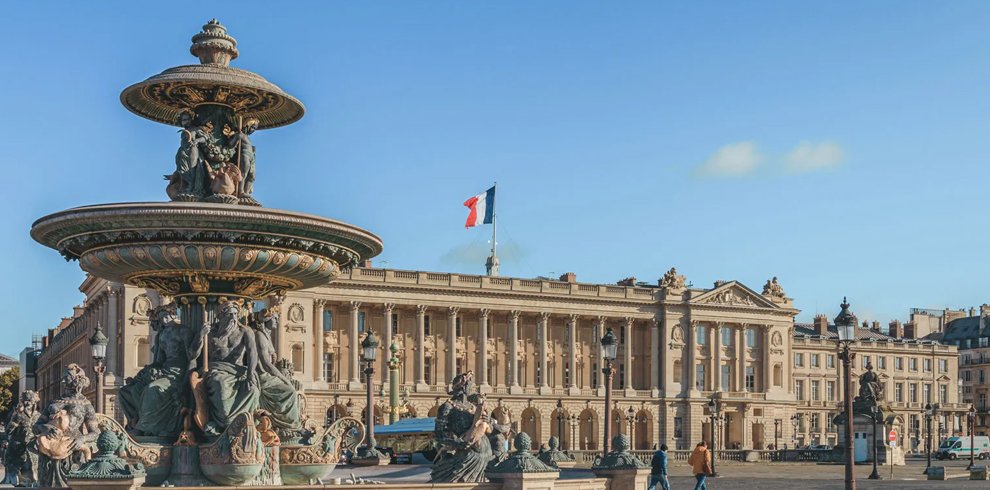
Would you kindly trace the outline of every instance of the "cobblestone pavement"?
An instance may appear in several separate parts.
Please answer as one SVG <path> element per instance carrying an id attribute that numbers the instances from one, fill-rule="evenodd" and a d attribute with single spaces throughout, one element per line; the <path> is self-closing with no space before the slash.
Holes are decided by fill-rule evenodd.
<path id="1" fill-rule="evenodd" d="M 742 489 L 777 490 L 800 488 L 829 489 L 844 489 L 844 468 L 840 465 L 823 465 L 808 463 L 725 463 L 717 466 L 719 478 L 709 478 L 708 489 L 713 490 L 727 490 Z M 968 480 L 967 461 L 945 462 L 932 462 L 946 468 L 947 481 L 927 481 L 923 473 L 925 466 L 925 461 L 909 460 L 907 466 L 894 467 L 894 479 L 890 480 L 890 467 L 880 467 L 880 473 L 884 480 L 876 481 L 867 479 L 872 470 L 871 465 L 856 466 L 857 485 L 858 489 L 891 489 L 987 488 L 990 482 Z M 413 482 L 427 482 L 431 465 L 425 464 L 410 465 L 391 465 L 382 467 L 362 468 L 339 466 L 332 476 L 336 478 L 348 478 L 352 473 L 360 477 L 382 480 L 390 483 Z M 671 485 L 673 489 L 693 489 L 695 482 L 687 465 L 674 463 L 671 467 Z M 575 469 L 562 471 L 561 478 L 583 478 L 594 477 L 588 469 Z"/>

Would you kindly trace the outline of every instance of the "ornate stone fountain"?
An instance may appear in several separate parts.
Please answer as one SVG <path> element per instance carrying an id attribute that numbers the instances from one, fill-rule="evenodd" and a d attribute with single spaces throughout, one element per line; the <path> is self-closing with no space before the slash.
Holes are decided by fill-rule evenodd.
<path id="1" fill-rule="evenodd" d="M 190 51 L 201 64 L 175 67 L 125 89 L 119 98 L 127 109 L 144 118 L 181 128 L 175 167 L 166 173 L 168 202 L 101 204 L 70 209 L 43 217 L 33 224 L 31 236 L 95 276 L 155 290 L 174 302 L 152 313 L 156 337 L 153 361 L 120 391 L 131 442 L 126 445 L 148 470 L 148 484 L 155 485 L 173 473 L 193 484 L 201 473 L 219 485 L 278 484 L 283 476 L 293 482 L 325 476 L 343 451 L 361 442 L 364 426 L 350 418 L 318 435 L 308 434 L 302 424 L 295 384 L 282 365 L 274 361 L 270 333 L 278 324 L 278 297 L 288 291 L 324 285 L 346 269 L 382 252 L 382 241 L 370 232 L 336 220 L 301 213 L 264 208 L 254 197 L 256 150 L 250 139 L 254 131 L 287 125 L 301 118 L 305 110 L 299 101 L 259 75 L 228 66 L 239 54 L 236 41 L 215 18 L 193 37 Z M 268 309 L 251 314 L 251 302 L 271 298 Z"/>

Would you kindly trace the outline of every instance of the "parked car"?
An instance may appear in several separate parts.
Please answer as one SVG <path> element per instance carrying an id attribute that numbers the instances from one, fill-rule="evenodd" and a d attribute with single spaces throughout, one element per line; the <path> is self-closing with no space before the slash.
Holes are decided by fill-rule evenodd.
<path id="1" fill-rule="evenodd" d="M 963 458 L 969 458 L 971 454 L 971 437 L 952 437 L 945 439 L 936 451 L 935 455 L 937 459 L 942 460 L 946 459 L 953 460 Z M 972 436 L 972 454 L 977 458 L 982 460 L 990 457 L 990 436 Z"/>

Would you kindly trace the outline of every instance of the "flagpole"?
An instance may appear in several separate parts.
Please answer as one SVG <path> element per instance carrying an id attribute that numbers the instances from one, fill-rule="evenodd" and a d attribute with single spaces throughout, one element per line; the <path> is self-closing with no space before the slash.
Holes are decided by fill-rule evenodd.
<path id="1" fill-rule="evenodd" d="M 497 249 L 497 215 L 496 211 L 497 192 L 497 180 L 493 186 L 493 193 L 496 197 L 493 198 L 492 207 L 492 240 L 491 255 L 486 264 L 487 274 L 490 276 L 498 276 L 499 274 L 498 270 Z"/>

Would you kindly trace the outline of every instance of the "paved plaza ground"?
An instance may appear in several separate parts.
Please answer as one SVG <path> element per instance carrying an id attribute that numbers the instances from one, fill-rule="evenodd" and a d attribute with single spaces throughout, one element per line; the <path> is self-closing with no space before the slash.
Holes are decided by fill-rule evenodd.
<path id="1" fill-rule="evenodd" d="M 800 488 L 829 489 L 844 489 L 844 470 L 842 465 L 824 465 L 809 463 L 726 463 L 716 466 L 720 476 L 709 480 L 708 488 L 712 490 L 748 489 L 777 490 Z M 922 473 L 925 467 L 925 460 L 909 460 L 907 465 L 894 467 L 894 479 L 890 480 L 890 467 L 881 467 L 881 474 L 885 480 L 875 481 L 867 479 L 872 470 L 872 466 L 856 466 L 858 489 L 894 489 L 987 488 L 990 481 L 968 481 L 967 461 L 943 462 L 932 463 L 946 467 L 947 481 L 927 481 Z M 425 482 L 429 478 L 430 464 L 392 465 L 382 467 L 367 468 L 339 467 L 334 473 L 334 477 L 346 478 L 352 473 L 360 477 L 371 478 L 393 483 L 410 482 Z M 694 480 L 687 465 L 682 463 L 673 463 L 670 468 L 672 489 L 693 489 Z M 589 469 L 563 470 L 561 478 L 582 478 L 593 477 Z"/>

